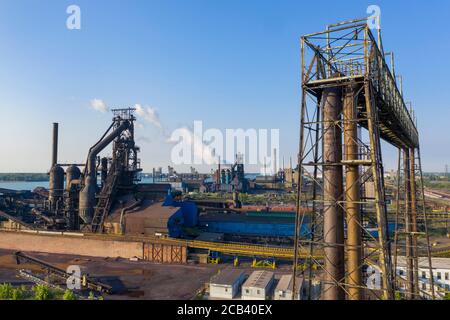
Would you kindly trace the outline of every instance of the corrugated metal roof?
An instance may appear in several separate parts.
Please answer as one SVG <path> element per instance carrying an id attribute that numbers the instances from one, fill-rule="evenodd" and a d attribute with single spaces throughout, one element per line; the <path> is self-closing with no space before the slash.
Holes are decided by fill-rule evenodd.
<path id="1" fill-rule="evenodd" d="M 235 269 L 222 269 L 218 274 L 211 278 L 210 283 L 210 284 L 223 285 L 231 285 L 235 283 L 237 279 L 238 279 L 245 273 L 241 270 Z"/>
<path id="2" fill-rule="evenodd" d="M 275 291 L 288 291 L 292 292 L 293 288 L 293 283 L 292 279 L 293 279 L 292 275 L 282 275 L 276 287 Z M 297 291 L 299 291 L 302 286 L 303 278 L 301 277 L 297 277 L 297 284 L 296 282 Z"/>
<path id="3" fill-rule="evenodd" d="M 434 258 L 433 256 L 432 261 L 432 265 L 433 269 L 450 269 L 450 258 Z M 418 258 L 419 262 L 419 268 L 429 268 L 428 262 L 428 258 L 424 257 L 420 257 Z M 398 256 L 397 259 L 397 266 L 400 267 L 406 267 L 406 257 L 404 256 Z"/>
<path id="4" fill-rule="evenodd" d="M 268 284 L 272 281 L 274 274 L 273 272 L 265 271 L 254 271 L 250 276 L 245 282 L 242 287 L 251 287 L 262 288 L 262 289 L 266 288 Z"/>

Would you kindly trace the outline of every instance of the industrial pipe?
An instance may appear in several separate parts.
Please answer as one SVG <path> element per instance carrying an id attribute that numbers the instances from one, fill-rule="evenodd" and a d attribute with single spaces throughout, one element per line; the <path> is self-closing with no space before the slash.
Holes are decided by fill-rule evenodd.
<path id="1" fill-rule="evenodd" d="M 341 92 L 341 88 L 325 88 L 322 95 L 324 118 L 324 140 L 323 153 L 324 159 L 323 174 L 324 196 L 324 224 L 323 228 L 324 236 L 324 258 L 325 262 L 324 287 L 324 300 L 341 300 L 345 299 L 344 289 L 339 285 L 344 279 L 345 274 L 344 257 L 344 229 L 343 210 L 339 203 L 342 199 L 343 187 L 343 172 L 341 164 L 342 158 L 342 131 L 339 125 L 340 116 L 342 109 Z"/>
<path id="2" fill-rule="evenodd" d="M 411 209 L 411 189 L 410 178 L 411 180 L 410 171 L 410 161 L 409 152 L 408 148 L 403 150 L 404 158 L 404 165 L 405 187 L 405 215 L 406 249 L 406 287 L 406 297 L 409 301 L 414 298 L 414 275 L 413 246 L 412 236 Z"/>
<path id="3" fill-rule="evenodd" d="M 86 166 L 87 172 L 83 189 L 80 191 L 79 200 L 79 213 L 85 224 L 91 224 L 94 212 L 95 198 L 95 194 L 97 191 L 96 166 L 96 156 L 107 146 L 124 131 L 130 127 L 130 121 L 123 121 L 115 130 L 94 145 L 90 150 Z"/>
<path id="4" fill-rule="evenodd" d="M 50 206 L 51 211 L 57 214 L 58 209 L 57 205 L 58 201 L 62 200 L 63 193 L 64 187 L 64 170 L 57 164 L 58 144 L 58 123 L 53 123 L 53 128 L 52 151 L 52 162 L 49 174 L 49 190 L 48 199 Z"/>
<path id="5" fill-rule="evenodd" d="M 96 156 L 117 137 L 124 131 L 130 127 L 130 125 L 129 121 L 124 121 L 112 132 L 92 148 L 89 153 L 88 158 L 87 167 L 88 169 L 87 174 L 93 178 L 95 178 L 95 172 Z"/>
<path id="6" fill-rule="evenodd" d="M 351 300 L 361 300 L 362 277 L 361 262 L 362 264 L 361 239 L 360 198 L 359 165 L 353 160 L 358 160 L 357 125 L 357 113 L 355 99 L 355 90 L 353 86 L 349 86 L 345 91 L 343 111 L 344 121 L 344 138 L 345 148 L 346 172 L 345 207 L 346 211 L 347 233 L 347 281 L 349 285 L 348 292 L 348 298 Z"/>

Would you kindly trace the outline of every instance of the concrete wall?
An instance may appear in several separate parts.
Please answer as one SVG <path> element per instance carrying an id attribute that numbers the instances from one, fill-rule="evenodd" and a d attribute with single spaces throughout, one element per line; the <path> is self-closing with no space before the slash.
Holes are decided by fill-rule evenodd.
<path id="1" fill-rule="evenodd" d="M 100 257 L 118 257 L 129 258 L 136 257 L 143 259 L 143 243 L 136 241 L 121 241 L 97 239 L 92 239 L 80 237 L 75 237 L 47 235 L 20 232 L 8 232 L 0 231 L 0 248 L 11 250 L 31 252 L 39 252 L 65 254 Z"/>
<path id="2" fill-rule="evenodd" d="M 70 236 L 41 234 L 22 232 L 14 232 L 0 231 L 0 248 L 10 250 L 30 252 L 38 252 L 75 255 L 97 257 L 115 257 L 130 258 L 137 257 L 144 260 L 161 263 L 187 263 L 187 247 L 179 245 L 175 245 L 156 243 L 152 243 L 147 241 L 131 240 L 121 241 L 109 239 L 96 239 L 83 236 Z"/>

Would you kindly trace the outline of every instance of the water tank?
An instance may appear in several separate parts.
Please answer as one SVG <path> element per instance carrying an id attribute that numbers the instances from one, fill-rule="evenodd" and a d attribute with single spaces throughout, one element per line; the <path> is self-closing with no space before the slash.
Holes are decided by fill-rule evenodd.
<path id="1" fill-rule="evenodd" d="M 72 165 L 69 166 L 66 171 L 66 189 L 68 190 L 70 189 L 70 185 L 72 180 L 76 180 L 80 178 L 81 174 L 81 173 L 80 169 L 76 166 L 72 164 Z"/>
<path id="2" fill-rule="evenodd" d="M 56 204 L 59 199 L 62 199 L 64 187 L 64 170 L 57 164 L 52 167 L 50 171 L 49 186 L 49 201 L 53 210 L 54 209 L 56 208 Z"/>

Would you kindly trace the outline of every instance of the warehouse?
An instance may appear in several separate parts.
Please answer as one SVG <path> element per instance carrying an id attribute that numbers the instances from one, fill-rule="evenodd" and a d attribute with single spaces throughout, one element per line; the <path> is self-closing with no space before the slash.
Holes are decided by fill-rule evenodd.
<path id="1" fill-rule="evenodd" d="M 235 269 L 225 269 L 218 272 L 218 274 L 211 278 L 210 283 L 210 298 L 232 299 L 238 294 L 240 286 L 245 278 L 245 274 L 243 271 Z"/>
<path id="2" fill-rule="evenodd" d="M 272 288 L 274 281 L 274 273 L 269 271 L 254 271 L 250 276 L 245 282 L 242 287 L 242 300 L 265 300 L 270 297 Z"/>

